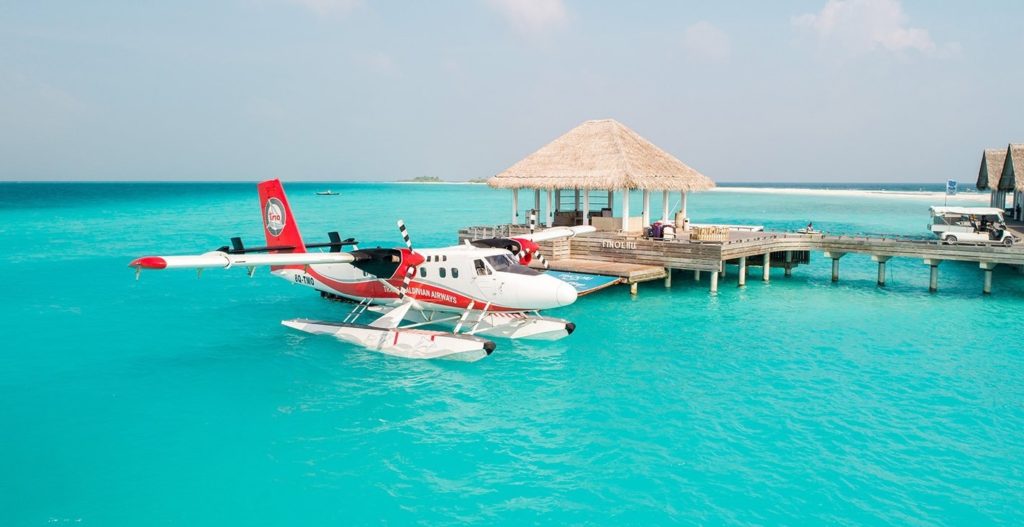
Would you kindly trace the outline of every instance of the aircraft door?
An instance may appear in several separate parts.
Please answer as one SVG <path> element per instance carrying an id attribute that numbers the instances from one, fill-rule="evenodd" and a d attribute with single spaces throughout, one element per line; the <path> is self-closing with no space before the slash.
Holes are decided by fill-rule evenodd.
<path id="1" fill-rule="evenodd" d="M 481 297 L 487 301 L 494 301 L 497 296 L 501 293 L 503 282 L 495 274 L 492 268 L 482 259 L 474 259 L 474 274 L 473 281 L 481 293 Z"/>

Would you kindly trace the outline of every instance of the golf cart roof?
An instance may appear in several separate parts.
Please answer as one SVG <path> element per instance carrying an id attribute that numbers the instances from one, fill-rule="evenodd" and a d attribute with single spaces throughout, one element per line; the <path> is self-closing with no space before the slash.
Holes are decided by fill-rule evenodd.
<path id="1" fill-rule="evenodd" d="M 929 208 L 933 215 L 967 215 L 984 216 L 989 215 L 1002 216 L 1004 211 L 998 208 L 984 207 L 959 207 L 933 206 Z"/>

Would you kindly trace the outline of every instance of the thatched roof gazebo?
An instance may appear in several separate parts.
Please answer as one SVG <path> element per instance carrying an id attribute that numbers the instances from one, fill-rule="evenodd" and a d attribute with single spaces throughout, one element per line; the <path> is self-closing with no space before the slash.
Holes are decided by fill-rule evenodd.
<path id="1" fill-rule="evenodd" d="M 519 224 L 518 190 L 534 189 L 535 209 L 540 210 L 540 190 L 547 191 L 546 224 L 584 224 L 607 228 L 611 226 L 611 212 L 615 191 L 623 191 L 621 227 L 622 231 L 634 231 L 650 222 L 650 191 L 663 191 L 663 221 L 669 221 L 669 191 L 679 191 L 682 217 L 686 218 L 686 196 L 688 192 L 707 190 L 716 186 L 713 181 L 645 139 L 631 129 L 612 119 L 586 121 L 487 181 L 492 188 L 512 189 L 513 195 L 513 224 Z M 643 212 L 638 225 L 629 218 L 629 193 L 631 189 L 643 190 Z M 600 203 L 601 196 L 597 196 L 599 209 L 591 210 L 591 194 L 593 190 L 607 191 L 607 201 Z M 574 199 L 572 210 L 562 203 L 562 190 L 572 190 Z M 583 199 L 582 212 L 580 208 L 581 191 Z M 552 191 L 556 204 L 552 207 Z"/>

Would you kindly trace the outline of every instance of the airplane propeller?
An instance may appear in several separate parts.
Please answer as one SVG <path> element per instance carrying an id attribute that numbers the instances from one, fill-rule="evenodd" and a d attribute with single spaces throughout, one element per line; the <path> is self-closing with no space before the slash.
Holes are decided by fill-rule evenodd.
<path id="1" fill-rule="evenodd" d="M 525 246 L 521 241 L 520 245 L 524 253 L 524 261 L 528 262 L 532 257 L 536 257 L 545 269 L 549 269 L 549 264 L 540 252 L 539 247 L 534 244 L 533 248 Z M 529 215 L 529 230 L 531 235 L 534 235 L 537 224 L 537 217 L 535 211 L 531 211 Z M 518 251 L 515 251 L 512 256 L 517 256 Z"/>
<path id="2" fill-rule="evenodd" d="M 414 257 L 410 259 L 410 263 L 408 266 L 401 286 L 398 292 L 399 299 L 404 301 L 410 284 L 414 276 L 419 265 L 425 260 L 423 256 L 415 252 L 407 229 L 403 220 L 399 219 L 397 225 L 402 236 L 404 242 L 410 254 Z"/>
<path id="3" fill-rule="evenodd" d="M 538 259 L 545 269 L 549 269 L 550 268 L 549 264 L 542 254 L 541 254 L 539 250 L 538 250 L 533 253 L 534 257 Z"/>

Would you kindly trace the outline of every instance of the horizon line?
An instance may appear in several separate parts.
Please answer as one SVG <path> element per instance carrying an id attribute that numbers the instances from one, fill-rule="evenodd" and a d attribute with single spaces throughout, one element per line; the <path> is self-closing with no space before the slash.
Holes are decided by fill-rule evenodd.
<path id="1" fill-rule="evenodd" d="M 144 184 L 148 183 L 159 184 L 175 183 L 186 184 L 223 184 L 228 183 L 247 184 L 258 183 L 266 179 L 241 180 L 191 179 L 176 180 L 88 179 L 76 180 L 54 179 L 50 180 L 0 180 L 0 184 L 65 183 L 71 184 L 78 183 L 121 183 Z M 873 181 L 833 181 L 829 182 L 791 181 L 720 181 L 715 184 L 790 184 L 799 185 L 814 184 L 818 185 L 833 184 L 870 184 L 874 185 L 919 184 L 945 185 L 945 180 L 939 181 L 903 181 L 899 182 Z M 463 183 L 474 184 L 486 184 L 486 182 L 466 180 L 416 181 L 408 180 L 317 180 L 291 179 L 281 181 L 292 183 L 355 184 L 374 184 L 391 183 L 424 184 Z M 970 185 L 962 188 L 974 187 Z"/>

